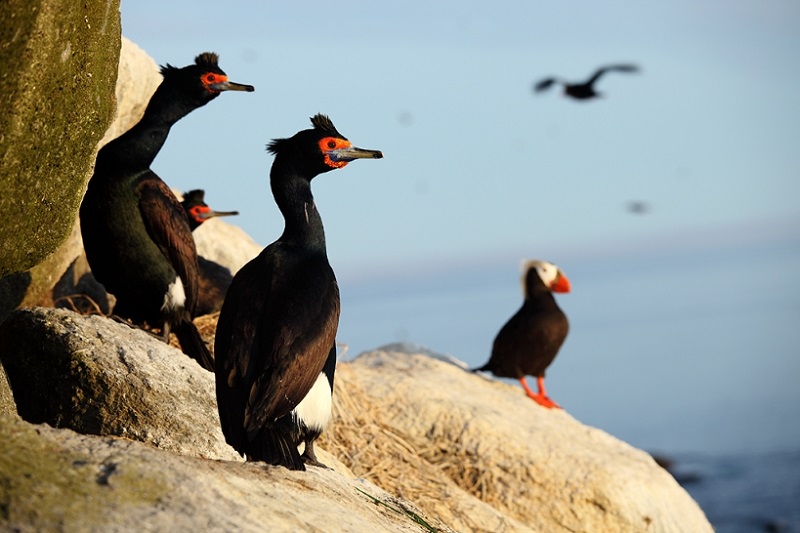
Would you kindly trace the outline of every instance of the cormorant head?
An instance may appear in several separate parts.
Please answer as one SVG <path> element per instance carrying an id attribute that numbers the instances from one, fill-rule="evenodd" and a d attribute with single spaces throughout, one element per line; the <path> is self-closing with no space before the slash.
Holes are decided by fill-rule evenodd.
<path id="1" fill-rule="evenodd" d="M 198 107 L 217 97 L 223 91 L 231 90 L 253 92 L 255 87 L 229 81 L 224 71 L 218 66 L 218 55 L 208 51 L 197 56 L 194 63 L 180 69 L 169 64 L 161 67 L 161 73 L 164 78 L 162 84 L 172 87 L 182 95 L 184 99 L 191 100 Z"/>
<path id="2" fill-rule="evenodd" d="M 276 163 L 280 157 L 285 163 L 288 159 L 308 180 L 321 173 L 346 166 L 351 161 L 362 158 L 373 159 L 383 158 L 382 152 L 377 150 L 371 150 L 354 147 L 351 142 L 336 129 L 329 117 L 322 114 L 316 114 L 311 120 L 313 128 L 301 131 L 289 138 L 272 140 L 267 146 L 267 150 L 276 155 Z"/>

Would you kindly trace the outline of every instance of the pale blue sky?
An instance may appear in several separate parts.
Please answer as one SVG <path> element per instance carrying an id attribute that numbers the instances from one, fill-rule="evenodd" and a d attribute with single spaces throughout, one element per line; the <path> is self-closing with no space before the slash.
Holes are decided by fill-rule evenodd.
<path id="1" fill-rule="evenodd" d="M 323 111 L 358 146 L 384 150 L 382 161 L 359 161 L 314 180 L 314 191 L 326 226 L 331 260 L 341 278 L 392 268 L 418 268 L 465 259 L 542 256 L 554 251 L 649 239 L 771 218 L 783 224 L 800 221 L 800 106 L 796 103 L 800 84 L 800 4 L 790 0 L 645 3 L 632 1 L 559 3 L 531 1 L 488 4 L 484 2 L 217 2 L 122 0 L 123 32 L 161 64 L 186 65 L 201 51 L 216 51 L 232 80 L 256 85 L 255 94 L 226 94 L 178 123 L 153 167 L 172 186 L 180 189 L 205 188 L 208 202 L 221 209 L 238 209 L 242 214 L 235 221 L 264 246 L 279 236 L 283 225 L 267 186 L 271 157 L 263 148 L 271 138 L 288 136 L 308 126 L 308 116 Z M 530 84 L 551 73 L 578 81 L 603 64 L 625 61 L 640 64 L 641 74 L 609 74 L 597 86 L 608 98 L 584 104 L 562 98 L 557 90 L 534 96 Z M 651 210 L 640 217 L 624 209 L 631 200 L 647 201 Z"/>
<path id="2" fill-rule="evenodd" d="M 327 230 L 329 256 L 342 286 L 342 312 L 338 340 L 350 346 L 345 358 L 398 339 L 419 343 L 477 365 L 487 359 L 495 333 L 520 305 L 517 265 L 525 257 L 549 259 L 563 267 L 573 282 L 573 293 L 559 298 L 572 323 L 570 335 L 548 374 L 548 391 L 576 417 L 648 449 L 697 450 L 796 449 L 798 411 L 800 266 L 800 105 L 800 3 L 793 0 L 636 2 L 344 2 L 206 2 L 122 0 L 123 32 L 161 64 L 186 65 L 202 51 L 216 51 L 232 80 L 257 86 L 254 94 L 226 94 L 178 123 L 153 167 L 173 188 L 206 188 L 208 202 L 221 210 L 239 209 L 235 222 L 265 246 L 278 237 L 284 227 L 267 184 L 272 157 L 263 148 L 268 141 L 309 127 L 309 116 L 322 111 L 358 146 L 384 150 L 385 160 L 358 162 L 315 179 L 313 188 Z M 608 98 L 586 103 L 563 99 L 556 91 L 534 96 L 531 85 L 548 74 L 580 81 L 602 64 L 633 61 L 642 67 L 641 74 L 608 74 L 597 86 Z M 625 204 L 635 199 L 651 206 L 644 215 L 629 214 Z"/>

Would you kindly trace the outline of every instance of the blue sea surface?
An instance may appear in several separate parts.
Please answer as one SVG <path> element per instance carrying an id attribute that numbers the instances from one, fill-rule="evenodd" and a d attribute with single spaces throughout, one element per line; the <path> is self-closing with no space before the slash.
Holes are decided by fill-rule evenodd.
<path id="1" fill-rule="evenodd" d="M 556 297 L 570 320 L 571 332 L 547 375 L 547 392 L 578 420 L 603 430 L 639 448 L 673 458 L 677 468 L 696 469 L 699 480 L 685 486 L 705 510 L 718 531 L 800 531 L 800 285 L 800 236 L 797 229 L 780 234 L 713 241 L 667 242 L 538 258 L 555 261 L 572 281 L 572 293 Z M 437 352 L 450 354 L 475 367 L 487 361 L 495 334 L 520 306 L 519 260 L 483 260 L 418 272 L 396 272 L 389 276 L 341 280 L 342 314 L 338 340 L 348 346 L 346 357 L 393 342 L 412 342 Z"/>
<path id="2" fill-rule="evenodd" d="M 800 531 L 800 450 L 788 452 L 757 453 L 728 455 L 678 454 L 674 459 L 674 472 L 677 478 L 703 509 L 717 531 L 723 533 L 749 533 L 764 532 L 787 533 Z"/>

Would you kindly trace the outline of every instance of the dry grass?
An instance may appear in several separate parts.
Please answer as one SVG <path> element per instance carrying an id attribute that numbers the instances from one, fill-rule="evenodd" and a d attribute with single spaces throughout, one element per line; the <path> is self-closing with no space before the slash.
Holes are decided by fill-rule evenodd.
<path id="1" fill-rule="evenodd" d="M 319 445 L 334 455 L 357 475 L 373 482 L 392 494 L 419 503 L 429 499 L 441 498 L 444 485 L 442 477 L 434 466 L 423 459 L 415 446 L 388 426 L 380 423 L 377 411 L 381 407 L 375 405 L 359 386 L 353 369 L 348 364 L 340 364 L 337 369 L 335 386 L 332 423 L 319 441 Z"/>
<path id="2" fill-rule="evenodd" d="M 421 508 L 426 515 L 434 517 L 457 529 L 483 530 L 480 526 L 472 523 L 469 516 L 455 514 L 452 498 L 458 497 L 459 488 L 496 508 L 513 507 L 513 491 L 504 489 L 506 480 L 496 476 L 497 470 L 456 438 L 450 440 L 447 435 L 430 435 L 426 438 L 414 438 L 399 433 L 387 423 L 383 405 L 376 404 L 359 383 L 358 375 L 350 365 L 340 363 L 337 368 L 333 408 L 333 421 L 320 439 L 320 446 L 338 458 L 357 476 L 367 479 L 393 495 L 413 502 Z"/>

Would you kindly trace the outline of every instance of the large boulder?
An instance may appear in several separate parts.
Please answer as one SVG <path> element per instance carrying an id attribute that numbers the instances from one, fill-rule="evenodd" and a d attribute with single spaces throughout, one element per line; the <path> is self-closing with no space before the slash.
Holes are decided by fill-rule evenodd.
<path id="1" fill-rule="evenodd" d="M 0 48 L 3 56 L 0 123 L 0 217 L 0 278 L 30 269 L 55 251 L 70 234 L 87 181 L 91 174 L 98 145 L 113 117 L 115 103 L 114 94 L 120 46 L 120 24 L 119 1 L 89 0 L 77 3 L 69 0 L 9 0 L 0 3 Z M 18 277 L 12 281 L 26 283 L 33 281 Z M 6 295 L 16 294 L 15 289 L 6 289 Z"/>
<path id="2" fill-rule="evenodd" d="M 336 389 L 336 422 L 320 444 L 342 460 L 355 474 L 371 480 L 392 494 L 401 494 L 418 503 L 423 510 L 457 530 L 486 531 L 592 531 L 691 532 L 713 531 L 702 510 L 666 470 L 657 465 L 651 456 L 595 428 L 584 426 L 565 411 L 544 409 L 527 398 L 520 388 L 471 373 L 461 365 L 431 357 L 412 347 L 396 345 L 358 356 L 352 363 L 338 366 Z M 476 505 L 475 499 L 491 507 L 495 515 Z"/>
<path id="3" fill-rule="evenodd" d="M 43 261 L 28 271 L 7 277 L 0 282 L 0 320 L 3 320 L 3 310 L 7 312 L 18 306 L 53 305 L 71 306 L 82 311 L 88 311 L 95 307 L 107 313 L 114 301 L 109 302 L 102 286 L 95 282 L 83 257 L 83 245 L 76 211 L 70 221 L 71 231 L 64 243 Z M 132 127 L 142 116 L 149 99 L 162 79 L 158 67 L 152 58 L 128 39 L 122 38 L 121 48 L 114 92 L 117 104 L 114 119 L 99 142 L 98 147 L 117 137 Z M 68 301 L 64 299 L 73 298 L 77 294 L 90 296 Z M 93 168 L 95 153 L 91 155 L 91 169 Z M 85 181 L 80 191 L 81 197 L 85 189 Z M 91 172 L 85 178 L 90 178 Z M 2 297 L 4 291 L 7 297 Z"/>
<path id="4" fill-rule="evenodd" d="M 197 247 L 198 255 L 221 266 L 226 268 L 233 274 L 262 251 L 264 247 L 257 243 L 243 230 L 235 225 L 219 219 L 211 219 L 200 226 L 193 233 Z"/>
<path id="5" fill-rule="evenodd" d="M 278 467 L 202 459 L 174 454 L 125 439 L 83 436 L 69 430 L 29 424 L 0 414 L 0 528 L 4 531 L 96 531 L 111 532 L 150 531 L 258 532 L 269 531 L 377 531 L 415 533 L 421 532 L 419 512 L 409 503 L 391 496 L 367 481 L 345 477 L 332 470 L 313 468 L 305 472 L 294 472 Z M 428 528 L 444 529 L 438 522 L 432 522 Z"/>
<path id="6" fill-rule="evenodd" d="M 181 528 L 239 529 L 240 522 L 226 522 L 234 507 L 241 516 L 262 517 L 260 505 L 278 513 L 271 530 L 330 529 L 328 508 L 353 507 L 354 520 L 361 520 L 362 496 L 377 504 L 376 514 L 393 508 L 403 524 L 410 519 L 460 531 L 582 531 L 703 532 L 712 530 L 702 511 L 676 481 L 647 454 L 576 420 L 564 411 L 543 409 L 528 399 L 518 388 L 468 372 L 461 366 L 401 345 L 371 352 L 338 366 L 334 400 L 334 421 L 317 448 L 320 459 L 335 470 L 310 469 L 304 474 L 244 463 L 223 441 L 215 408 L 212 376 L 183 354 L 150 335 L 99 316 L 83 316 L 59 309 L 20 309 L 0 327 L 0 357 L 7 372 L 17 410 L 28 423 L 42 423 L 98 436 L 91 439 L 15 422 L 5 434 L 24 435 L 0 451 L 0 485 L 19 489 L 0 493 L 0 508 L 16 510 L 3 516 L 16 517 L 8 525 L 30 524 L 30 529 L 70 528 L 71 521 L 55 522 L 50 509 L 36 513 L 37 506 L 24 496 L 30 491 L 35 502 L 43 491 L 65 499 L 70 509 L 83 512 L 88 493 L 96 506 L 113 510 L 120 524 L 130 524 L 141 518 L 138 499 L 122 507 L 118 498 L 136 490 L 136 478 L 157 496 L 159 514 L 177 520 Z M 301 491 L 273 505 L 261 502 L 261 494 L 281 494 L 288 484 Z M 40 469 L 19 458 L 31 449 L 44 451 Z M 397 523 L 359 525 L 352 530 L 400 530 Z M 352 480 L 356 477 L 370 481 L 393 496 L 379 495 Z M 175 489 L 176 477 L 203 493 L 194 501 L 191 490 Z M 119 483 L 119 492 L 92 485 L 91 481 Z M 131 473 L 150 462 L 158 466 L 137 478 Z M 218 508 L 208 503 L 209 493 L 223 500 Z M 334 503 L 328 503 L 318 492 L 329 490 Z M 75 439 L 86 449 L 73 457 Z M 186 509 L 186 517 L 174 518 L 173 509 Z M 118 440 L 118 436 L 141 442 L 144 446 Z M 49 458 L 54 448 L 67 454 Z M 67 486 L 78 479 L 75 492 Z M 213 323 L 202 331 L 213 333 Z"/>
<path id="7" fill-rule="evenodd" d="M 19 414 L 29 422 L 69 428 L 82 433 L 125 437 L 178 453 L 237 461 L 241 458 L 224 442 L 216 406 L 213 375 L 183 353 L 146 332 L 98 315 L 84 316 L 63 309 L 33 308 L 16 310 L 0 327 L 0 359 L 7 372 Z"/>

